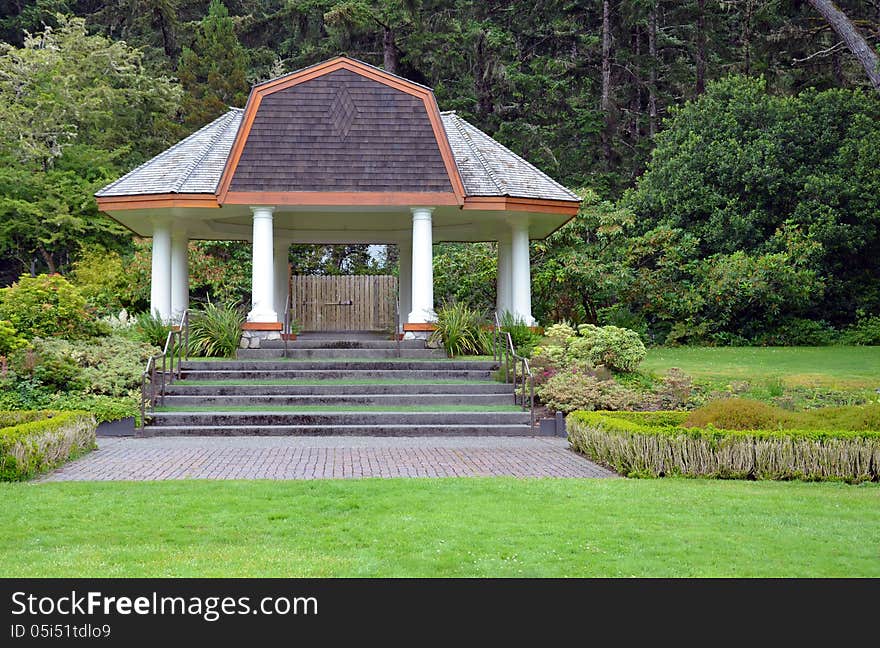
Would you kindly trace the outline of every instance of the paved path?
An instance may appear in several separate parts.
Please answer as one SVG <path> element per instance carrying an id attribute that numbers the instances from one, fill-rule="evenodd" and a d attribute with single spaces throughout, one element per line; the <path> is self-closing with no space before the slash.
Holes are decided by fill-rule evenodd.
<path id="1" fill-rule="evenodd" d="M 309 479 L 332 478 L 503 476 L 528 477 L 611 477 L 615 475 L 570 450 L 567 441 L 560 438 L 497 437 L 421 438 L 389 437 L 156 437 L 152 438 L 99 438 L 99 449 L 44 476 L 41 481 L 209 479 Z"/>

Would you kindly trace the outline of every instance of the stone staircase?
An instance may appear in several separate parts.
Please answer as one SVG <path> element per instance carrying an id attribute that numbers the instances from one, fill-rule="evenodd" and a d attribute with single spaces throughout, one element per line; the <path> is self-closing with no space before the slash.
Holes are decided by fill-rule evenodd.
<path id="1" fill-rule="evenodd" d="M 530 414 L 513 405 L 513 386 L 492 380 L 498 365 L 494 361 L 448 359 L 441 350 L 426 348 L 424 341 L 401 341 L 399 358 L 395 342 L 375 333 L 359 332 L 335 334 L 323 333 L 304 334 L 288 344 L 286 355 L 282 341 L 264 342 L 261 349 L 239 349 L 237 360 L 190 360 L 182 364 L 182 379 L 172 384 L 142 433 L 146 436 L 195 435 L 300 435 L 431 436 L 532 436 L 540 433 L 530 425 Z"/>

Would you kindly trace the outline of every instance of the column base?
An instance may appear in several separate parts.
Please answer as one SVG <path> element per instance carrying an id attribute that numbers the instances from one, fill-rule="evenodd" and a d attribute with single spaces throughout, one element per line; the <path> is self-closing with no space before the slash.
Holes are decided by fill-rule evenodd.
<path id="1" fill-rule="evenodd" d="M 238 348 L 247 349 L 260 349 L 262 341 L 282 340 L 281 330 L 283 325 L 279 322 L 246 322 L 242 327 L 242 334 Z"/>

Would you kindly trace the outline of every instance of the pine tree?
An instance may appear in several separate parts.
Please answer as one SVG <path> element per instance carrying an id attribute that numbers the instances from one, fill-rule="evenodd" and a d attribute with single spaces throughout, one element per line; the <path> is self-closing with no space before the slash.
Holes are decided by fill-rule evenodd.
<path id="1" fill-rule="evenodd" d="M 184 48 L 178 68 L 178 76 L 186 93 L 183 102 L 184 123 L 191 127 L 199 127 L 221 115 L 231 106 L 243 106 L 248 94 L 248 84 L 246 79 L 247 53 L 235 34 L 233 20 L 221 0 L 212 0 L 207 15 L 198 26 L 196 36 L 191 48 Z"/>

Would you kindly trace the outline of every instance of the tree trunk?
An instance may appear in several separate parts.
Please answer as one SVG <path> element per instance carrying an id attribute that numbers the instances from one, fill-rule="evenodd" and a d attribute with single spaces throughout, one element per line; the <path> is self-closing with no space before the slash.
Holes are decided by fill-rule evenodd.
<path id="1" fill-rule="evenodd" d="M 705 89 L 706 59 L 705 11 L 705 0 L 697 0 L 697 8 L 698 12 L 697 19 L 696 47 L 695 54 L 695 62 L 696 74 L 695 91 L 697 95 L 702 94 Z"/>
<path id="2" fill-rule="evenodd" d="M 488 49 L 485 32 L 481 31 L 477 38 L 475 50 L 475 62 L 474 79 L 478 113 L 483 116 L 491 115 L 494 111 L 494 99 L 492 89 L 492 64 Z"/>
<path id="3" fill-rule="evenodd" d="M 600 107 L 605 116 L 605 127 L 602 131 L 601 138 L 602 151 L 606 166 L 610 167 L 611 151 L 610 143 L 611 115 L 610 88 L 611 84 L 611 35 L 610 12 L 610 0 L 603 0 L 602 38 L 601 83 L 601 94 Z"/>
<path id="4" fill-rule="evenodd" d="M 751 51 L 751 23 L 754 6 L 753 0 L 747 0 L 746 4 L 742 35 L 744 66 L 744 75 L 750 75 Z"/>
<path id="5" fill-rule="evenodd" d="M 811 6 L 824 17 L 838 35 L 845 43 L 865 70 L 874 88 L 880 91 L 880 58 L 877 53 L 858 31 L 848 17 L 830 0 L 808 0 Z"/>
<path id="6" fill-rule="evenodd" d="M 656 135 L 657 127 L 657 110 L 656 91 L 659 61 L 658 62 L 656 41 L 657 29 L 657 1 L 655 0 L 651 8 L 649 16 L 648 44 L 650 60 L 650 74 L 648 92 L 649 126 L 649 134 L 652 139 Z"/>
<path id="7" fill-rule="evenodd" d="M 384 27 L 383 40 L 384 60 L 383 62 L 385 70 L 393 74 L 397 74 L 399 67 L 399 51 L 396 44 L 394 31 L 388 26 Z"/>
<path id="8" fill-rule="evenodd" d="M 39 251 L 43 259 L 47 266 L 48 274 L 54 274 L 58 271 L 52 255 L 42 247 L 40 247 Z"/>
<path id="9" fill-rule="evenodd" d="M 640 72 L 639 64 L 633 66 L 638 78 L 637 77 L 630 103 L 631 120 L 630 123 L 630 135 L 634 142 L 638 140 L 640 131 L 641 103 L 641 94 L 643 83 Z M 631 46 L 637 62 L 641 60 L 641 34 L 638 25 L 633 25 L 631 35 Z"/>

